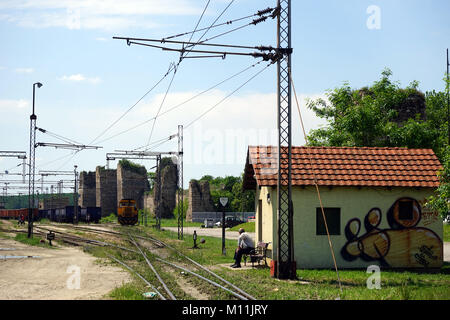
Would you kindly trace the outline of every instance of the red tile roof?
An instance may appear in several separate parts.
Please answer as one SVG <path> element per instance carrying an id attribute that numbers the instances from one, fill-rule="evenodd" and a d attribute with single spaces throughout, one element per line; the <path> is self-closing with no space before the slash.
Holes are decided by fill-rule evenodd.
<path id="1" fill-rule="evenodd" d="M 435 188 L 439 186 L 439 181 L 437 173 L 442 167 L 434 152 L 430 149 L 385 148 L 365 147 L 292 147 L 292 186 L 307 186 L 314 185 L 314 178 L 310 161 L 310 157 L 318 185 L 325 186 L 389 187 L 416 187 Z M 277 148 L 272 146 L 249 146 L 244 177 L 244 189 L 255 189 L 256 185 L 263 186 L 277 186 Z"/>

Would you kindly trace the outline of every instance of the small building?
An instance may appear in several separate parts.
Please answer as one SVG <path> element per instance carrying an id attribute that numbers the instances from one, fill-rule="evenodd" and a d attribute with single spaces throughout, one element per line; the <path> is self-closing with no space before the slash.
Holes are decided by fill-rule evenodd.
<path id="1" fill-rule="evenodd" d="M 298 268 L 333 268 L 333 262 L 322 212 L 315 184 L 315 179 L 319 188 L 327 224 L 338 268 L 365 268 L 371 265 L 393 268 L 440 268 L 443 263 L 443 222 L 438 213 L 427 209 L 424 205 L 427 199 L 439 185 L 437 173 L 442 166 L 431 149 L 330 147 L 292 147 L 292 182 L 294 257 Z M 243 184 L 244 189 L 256 190 L 255 204 L 256 212 L 256 241 L 270 242 L 268 256 L 275 261 L 277 256 L 277 161 L 278 153 L 276 147 L 264 146 L 250 146 L 248 151 Z"/>

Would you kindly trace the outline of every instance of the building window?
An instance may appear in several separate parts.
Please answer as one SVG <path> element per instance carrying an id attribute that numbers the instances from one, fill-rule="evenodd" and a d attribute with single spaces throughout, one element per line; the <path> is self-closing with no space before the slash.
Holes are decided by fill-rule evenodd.
<path id="1" fill-rule="evenodd" d="M 399 220 L 411 220 L 414 218 L 413 209 L 413 201 L 400 201 L 399 204 Z"/>
<path id="2" fill-rule="evenodd" d="M 340 235 L 340 220 L 341 222 L 340 213 L 340 208 L 324 208 L 324 211 L 327 223 L 328 228 L 330 235 Z M 327 235 L 326 227 L 324 222 L 321 208 L 316 208 L 316 235 Z"/>

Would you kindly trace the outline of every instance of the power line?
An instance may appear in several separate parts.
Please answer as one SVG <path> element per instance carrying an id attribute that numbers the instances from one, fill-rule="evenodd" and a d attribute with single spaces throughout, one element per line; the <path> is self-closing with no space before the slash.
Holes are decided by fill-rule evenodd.
<path id="1" fill-rule="evenodd" d="M 141 97 L 124 113 L 101 133 L 93 140 L 89 143 L 91 144 L 96 141 L 107 132 L 116 124 L 127 114 L 139 103 L 151 92 L 166 78 L 175 67 L 172 63 L 169 67 L 169 69 L 163 77 L 155 84 Z"/>
<path id="2" fill-rule="evenodd" d="M 53 133 L 47 130 L 40 128 L 37 127 L 35 128 L 43 133 L 47 134 L 64 142 L 73 144 L 80 144 L 78 145 L 82 144 L 74 140 L 67 138 L 64 137 L 55 133 Z"/>
<path id="3" fill-rule="evenodd" d="M 182 61 L 184 56 L 188 55 L 192 50 L 192 48 L 190 51 L 185 54 L 184 55 L 184 51 L 181 52 L 180 59 L 174 70 L 174 72 L 171 80 L 167 89 L 163 100 L 159 108 L 156 116 L 154 122 L 153 122 L 151 131 L 148 139 L 147 146 L 149 145 L 154 129 L 156 122 L 157 119 L 171 87 L 177 72 L 177 69 Z M 212 26 L 225 12 L 231 5 L 234 1 L 235 0 L 232 0 L 215 21 L 210 25 Z M 199 24 L 202 19 L 205 12 L 208 6 L 210 1 L 208 1 L 203 12 L 198 21 L 196 27 L 197 28 Z M 210 28 L 208 28 L 199 40 L 200 41 L 203 37 L 208 32 Z M 192 35 L 191 37 L 190 41 L 192 39 Z"/>
<path id="4" fill-rule="evenodd" d="M 261 62 L 259 62 L 251 65 L 236 73 L 205 90 L 180 103 L 176 105 L 161 113 L 159 116 L 160 117 L 186 104 L 192 101 L 202 95 L 233 79 L 249 70 Z M 155 117 L 153 117 L 140 123 L 130 128 L 120 132 L 110 137 L 100 141 L 99 144 L 103 143 L 128 132 L 142 126 L 151 121 L 155 120 Z M 144 147 L 140 147 L 139 149 Z"/>
<path id="5" fill-rule="evenodd" d="M 258 11 L 257 13 L 243 17 L 237 19 L 226 21 L 226 22 L 215 25 L 208 27 L 192 31 L 179 34 L 163 38 L 162 41 L 166 40 L 179 37 L 193 33 L 191 34 L 202 31 L 209 29 L 220 27 L 226 25 L 231 25 L 232 23 L 244 20 L 258 15 L 260 16 L 269 12 L 271 12 L 277 8 L 266 8 L 268 9 Z"/>
<path id="6" fill-rule="evenodd" d="M 154 129 L 156 123 L 156 119 L 157 119 L 162 108 L 169 92 L 175 78 L 177 69 L 175 69 L 174 73 L 165 93 L 164 97 L 162 101 L 155 117 L 155 121 L 153 121 L 152 127 L 147 143 L 146 148 L 150 143 L 150 142 Z"/>
<path id="7" fill-rule="evenodd" d="M 259 71 L 254 75 L 233 91 L 213 106 L 198 117 L 193 120 L 183 127 L 186 129 L 192 125 L 194 123 L 199 120 L 208 113 L 214 109 L 239 90 L 246 85 L 252 80 L 264 71 L 270 66 L 273 64 L 271 63 L 270 62 L 267 66 Z M 261 61 L 254 65 L 255 66 L 263 61 Z"/>

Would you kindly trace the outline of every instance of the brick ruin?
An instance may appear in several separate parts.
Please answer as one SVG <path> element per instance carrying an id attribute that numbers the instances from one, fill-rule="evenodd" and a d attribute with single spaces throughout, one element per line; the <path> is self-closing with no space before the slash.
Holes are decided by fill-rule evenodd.
<path id="1" fill-rule="evenodd" d="M 78 205 L 82 207 L 96 207 L 96 172 L 84 172 L 84 171 L 80 173 L 79 188 L 79 194 Z"/>
<path id="2" fill-rule="evenodd" d="M 117 213 L 117 170 L 113 169 L 106 169 L 103 167 L 98 166 L 96 169 L 96 206 L 101 207 L 101 211 L 102 217 L 110 215 L 112 213 Z"/>
<path id="3" fill-rule="evenodd" d="M 158 202 L 159 192 L 158 181 L 155 182 L 154 191 L 154 205 L 156 213 L 159 209 L 161 218 L 173 218 L 174 216 L 173 212 L 176 206 L 176 202 L 178 185 L 178 169 L 176 164 L 174 164 L 170 158 L 163 158 L 161 161 L 160 168 L 157 169 L 161 172 L 161 203 Z"/>
<path id="4" fill-rule="evenodd" d="M 137 207 L 139 209 L 144 209 L 144 193 L 150 190 L 149 182 L 148 182 L 146 169 L 142 166 L 137 166 L 129 167 L 122 165 L 119 163 L 117 167 L 117 206 L 119 201 L 123 199 L 132 199 L 136 201 Z"/>
<path id="5" fill-rule="evenodd" d="M 211 200 L 209 181 L 203 181 L 191 180 L 189 184 L 189 197 L 188 195 L 189 202 L 189 206 L 188 210 L 186 214 L 186 221 L 192 221 L 192 212 L 215 212 L 216 210 L 213 203 L 212 198 Z"/>
<path id="6" fill-rule="evenodd" d="M 39 206 L 38 206 L 40 210 L 45 210 L 61 208 L 65 207 L 69 205 L 70 201 L 68 197 L 64 197 L 57 195 L 51 195 L 50 197 L 43 199 L 39 201 Z"/>
<path id="7" fill-rule="evenodd" d="M 154 213 L 161 209 L 161 218 L 174 218 L 173 212 L 177 205 L 178 173 L 177 165 L 172 162 L 170 158 L 164 158 L 161 162 L 160 171 L 161 169 L 161 203 L 155 200 L 158 196 L 158 186 L 156 181 L 153 194 L 145 194 L 150 188 L 145 167 L 134 165 L 130 166 L 118 164 L 117 169 L 108 169 L 98 166 L 95 172 L 84 172 L 80 173 L 79 204 L 82 207 L 94 206 L 101 207 L 101 212 L 103 217 L 117 212 L 118 201 L 122 199 L 135 199 L 139 210 L 145 208 Z M 186 221 L 192 221 L 192 212 L 216 212 L 210 193 L 210 187 L 208 181 L 203 181 L 191 180 L 189 184 L 189 191 L 184 193 L 189 202 L 189 206 L 186 215 Z"/>

